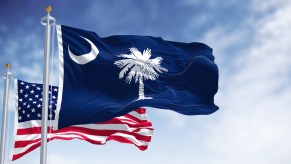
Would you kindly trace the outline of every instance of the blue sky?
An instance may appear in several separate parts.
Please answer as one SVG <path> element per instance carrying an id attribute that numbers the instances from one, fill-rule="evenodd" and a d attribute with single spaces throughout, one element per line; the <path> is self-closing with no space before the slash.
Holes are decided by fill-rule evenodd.
<path id="1" fill-rule="evenodd" d="M 122 144 L 112 141 L 103 146 L 96 146 L 83 141 L 54 141 L 49 144 L 49 161 L 54 164 L 69 163 L 73 164 L 92 163 L 118 163 L 141 164 L 145 163 L 218 164 L 255 164 L 259 163 L 266 164 L 280 163 L 286 164 L 291 162 L 291 139 L 291 60 L 290 56 L 291 48 L 291 3 L 287 0 L 248 0 L 244 1 L 234 0 L 223 1 L 215 0 L 204 1 L 200 0 L 123 0 L 89 1 L 65 0 L 59 1 L 53 0 L 41 1 L 1 0 L 0 11 L 0 72 L 6 72 L 4 67 L 7 62 L 12 63 L 12 71 L 15 78 L 38 83 L 42 82 L 42 73 L 44 29 L 39 22 L 41 17 L 45 16 L 44 8 L 49 3 L 53 8 L 51 15 L 58 19 L 56 23 L 93 31 L 102 37 L 119 34 L 129 34 L 158 36 L 168 40 L 184 42 L 203 42 L 213 48 L 215 58 L 220 70 L 219 91 L 214 100 L 221 109 L 210 116 L 185 116 L 169 111 L 148 109 L 148 115 L 155 128 L 154 135 L 148 149 L 142 153 L 132 145 Z M 12 163 L 39 163 L 39 149 Z M 14 110 L 13 92 L 11 92 L 10 101 L 10 139 L 12 136 L 12 129 Z M 54 58 L 53 83 L 57 85 L 57 52 Z M 2 101 L 3 87 L 0 88 Z M 0 85 L 3 86 L 3 80 Z"/>

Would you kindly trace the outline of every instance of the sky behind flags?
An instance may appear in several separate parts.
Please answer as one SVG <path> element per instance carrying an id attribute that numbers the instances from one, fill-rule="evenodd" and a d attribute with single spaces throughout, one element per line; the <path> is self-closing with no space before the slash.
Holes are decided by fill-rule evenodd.
<path id="1" fill-rule="evenodd" d="M 102 37 L 120 34 L 131 34 L 160 36 L 165 39 L 185 42 L 196 41 L 205 43 L 213 48 L 217 63 L 220 69 L 220 88 L 215 100 L 221 109 L 216 114 L 205 117 L 187 117 L 171 112 L 150 110 L 146 111 L 155 126 L 155 132 L 149 149 L 142 153 L 122 144 L 112 142 L 100 147 L 79 141 L 54 141 L 49 144 L 50 156 L 50 161 L 55 164 L 64 163 L 80 164 L 84 162 L 89 163 L 109 163 L 120 162 L 121 157 L 125 163 L 153 163 L 158 161 L 162 163 L 181 163 L 186 164 L 201 163 L 218 164 L 216 163 L 230 164 L 234 163 L 243 164 L 248 163 L 253 164 L 262 163 L 269 164 L 290 162 L 291 143 L 287 142 L 291 136 L 290 108 L 291 86 L 290 36 L 291 16 L 291 5 L 289 0 L 270 0 L 264 1 L 254 0 L 238 1 L 240 0 L 220 1 L 185 0 L 177 1 L 143 1 L 125 0 L 121 2 L 116 0 L 102 1 L 88 1 L 80 3 L 76 0 L 64 1 L 14 1 L 2 0 L 0 7 L 0 72 L 4 72 L 4 66 L 7 62 L 11 62 L 14 75 L 25 80 L 41 83 L 43 48 L 43 28 L 39 23 L 39 19 L 45 15 L 44 8 L 47 4 L 53 5 L 53 14 L 59 23 L 90 30 L 95 31 Z M 36 151 L 14 163 L 39 163 L 39 151 Z M 175 149 L 166 148 L 170 142 Z M 72 145 L 80 151 L 72 151 Z M 115 158 L 111 158 L 107 154 L 115 154 Z M 0 86 L 0 99 L 3 91 Z M 11 111 L 15 108 L 10 104 Z M 55 66 L 54 73 L 58 73 Z M 180 142 L 173 142 L 178 138 Z M 52 81 L 56 84 L 57 78 Z M 177 149 L 186 151 L 176 151 Z"/>

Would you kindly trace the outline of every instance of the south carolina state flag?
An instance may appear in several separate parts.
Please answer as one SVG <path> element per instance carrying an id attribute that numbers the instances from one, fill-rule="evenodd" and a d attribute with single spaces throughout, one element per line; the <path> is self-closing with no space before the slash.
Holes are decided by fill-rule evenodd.
<path id="1" fill-rule="evenodd" d="M 214 96 L 218 89 L 218 69 L 215 63 L 211 48 L 204 44 L 200 43 L 183 43 L 170 41 L 166 41 L 158 37 L 127 35 L 118 35 L 101 38 L 96 33 L 70 27 L 58 25 L 57 29 L 59 49 L 60 71 L 60 79 L 58 101 L 55 128 L 63 128 L 71 125 L 84 124 L 107 121 L 112 118 L 123 115 L 140 107 L 151 107 L 159 109 L 168 109 L 186 115 L 202 115 L 214 113 L 218 108 L 214 103 Z"/>

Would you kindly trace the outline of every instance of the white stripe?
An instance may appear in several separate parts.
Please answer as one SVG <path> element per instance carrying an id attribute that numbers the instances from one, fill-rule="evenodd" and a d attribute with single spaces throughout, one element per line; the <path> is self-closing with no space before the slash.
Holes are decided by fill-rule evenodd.
<path id="1" fill-rule="evenodd" d="M 72 127 L 81 127 L 90 129 L 95 130 L 117 130 L 132 131 L 138 128 L 131 128 L 129 127 L 125 124 L 87 124 L 85 125 L 76 125 Z"/>
<path id="2" fill-rule="evenodd" d="M 150 137 L 153 136 L 153 130 L 147 129 L 141 129 L 137 132 L 134 132 L 141 135 Z"/>
<path id="3" fill-rule="evenodd" d="M 145 114 L 139 114 L 138 112 L 134 111 L 130 112 L 129 114 L 136 118 L 140 120 L 146 120 L 147 119 L 147 115 Z"/>
<path id="4" fill-rule="evenodd" d="M 120 136 L 128 139 L 134 143 L 135 144 L 139 146 L 144 146 L 148 145 L 148 142 L 141 141 L 135 138 L 134 136 L 126 134 L 120 133 L 116 133 L 111 136 Z"/>
<path id="5" fill-rule="evenodd" d="M 40 138 L 41 138 L 41 134 L 26 134 L 22 135 L 17 135 L 15 139 L 15 143 L 17 141 L 25 141 L 34 140 Z"/>
<path id="6" fill-rule="evenodd" d="M 56 25 L 57 31 L 58 46 L 59 52 L 59 80 L 58 97 L 56 110 L 55 119 L 53 123 L 53 127 L 56 131 L 58 128 L 58 126 L 59 114 L 62 102 L 63 86 L 64 68 L 63 49 L 61 25 Z"/>
<path id="7" fill-rule="evenodd" d="M 41 120 L 29 120 L 31 121 L 19 122 L 18 125 L 18 129 L 30 128 L 37 127 L 41 127 Z M 53 122 L 53 120 L 48 120 L 48 125 L 51 125 Z"/>
<path id="8" fill-rule="evenodd" d="M 137 125 L 135 124 L 139 124 L 139 122 L 143 121 L 141 120 L 137 118 L 135 119 L 138 119 L 137 121 L 131 118 L 125 117 L 120 118 L 122 117 L 120 117 L 116 118 L 122 122 Z"/>

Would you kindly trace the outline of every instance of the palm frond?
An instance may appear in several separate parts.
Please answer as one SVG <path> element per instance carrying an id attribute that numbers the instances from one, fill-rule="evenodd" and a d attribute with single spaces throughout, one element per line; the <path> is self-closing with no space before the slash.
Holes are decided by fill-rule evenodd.
<path id="1" fill-rule="evenodd" d="M 128 74 L 127 79 L 126 77 L 126 81 L 130 83 L 132 78 L 136 79 L 135 80 L 135 84 L 137 81 L 138 77 L 138 73 L 139 73 L 141 69 L 140 70 L 140 66 L 135 64 L 131 69 L 129 73 Z"/>
<path id="2" fill-rule="evenodd" d="M 114 65 L 116 65 L 120 68 L 122 68 L 128 64 L 132 63 L 133 62 L 135 61 L 132 59 L 122 59 L 124 60 L 119 60 L 114 62 Z"/>
<path id="3" fill-rule="evenodd" d="M 146 71 L 146 75 L 148 75 L 147 79 L 154 80 L 156 80 L 157 79 L 159 75 L 152 67 L 148 67 L 148 69 Z"/>
<path id="4" fill-rule="evenodd" d="M 162 73 L 164 70 L 164 72 L 168 72 L 168 70 L 166 68 L 162 67 L 159 65 L 152 65 L 152 69 L 153 68 L 160 73 Z"/>
<path id="5" fill-rule="evenodd" d="M 157 57 L 148 61 L 150 62 L 150 63 L 154 65 L 160 65 L 163 59 L 161 57 Z"/>
<path id="6" fill-rule="evenodd" d="M 119 76 L 119 78 L 122 79 L 128 70 L 129 69 L 136 63 L 133 62 L 128 64 L 120 71 Z"/>
<path id="7" fill-rule="evenodd" d="M 127 75 L 125 82 L 126 80 L 126 83 L 130 84 L 133 77 L 134 77 L 136 72 L 132 71 L 131 71 L 128 73 L 128 77 Z"/>
<path id="8" fill-rule="evenodd" d="M 151 49 L 147 48 L 147 49 L 143 51 L 143 60 L 146 61 L 150 59 L 151 55 Z"/>
<path id="9" fill-rule="evenodd" d="M 161 66 L 160 65 L 163 59 L 160 57 L 156 57 L 156 58 L 149 60 L 150 67 L 154 68 L 156 70 L 160 73 L 164 72 L 162 71 L 166 72 L 169 71 L 167 69 Z"/>
<path id="10" fill-rule="evenodd" d="M 151 80 L 155 80 L 158 76 L 157 72 L 152 68 L 150 64 L 146 64 L 146 66 L 145 64 L 140 72 L 142 73 L 142 75 L 146 81 L 147 80 L 149 79 Z"/>
<path id="11" fill-rule="evenodd" d="M 132 54 L 120 54 L 122 55 L 118 55 L 117 57 L 121 57 L 131 59 L 136 59 L 136 57 Z"/>
<path id="12" fill-rule="evenodd" d="M 128 49 L 131 51 L 131 55 L 135 56 L 137 59 L 142 59 L 143 57 L 143 56 L 139 50 L 137 48 L 133 47 Z"/>

